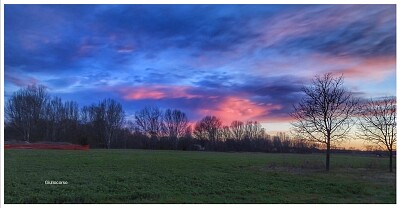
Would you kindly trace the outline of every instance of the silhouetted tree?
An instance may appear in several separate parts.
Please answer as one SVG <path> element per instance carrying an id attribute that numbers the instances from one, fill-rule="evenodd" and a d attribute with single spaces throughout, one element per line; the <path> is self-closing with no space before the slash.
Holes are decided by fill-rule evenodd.
<path id="1" fill-rule="evenodd" d="M 62 122 L 63 124 L 61 130 L 62 135 L 62 139 L 66 139 L 71 141 L 72 142 L 82 143 L 87 143 L 87 141 L 79 141 L 82 140 L 78 138 L 80 137 L 78 130 L 79 132 L 79 108 L 78 104 L 74 101 L 65 101 L 63 105 L 63 118 Z M 87 140 L 88 139 L 84 136 L 83 140 Z"/>
<path id="2" fill-rule="evenodd" d="M 232 133 L 229 126 L 223 126 L 220 132 L 222 141 L 225 141 L 232 138 Z"/>
<path id="3" fill-rule="evenodd" d="M 86 120 L 91 124 L 92 130 L 101 140 L 106 148 L 111 148 L 111 143 L 115 138 L 118 131 L 122 126 L 124 119 L 125 115 L 121 105 L 112 99 L 105 99 L 97 104 L 98 105 L 92 104 L 91 106 L 83 108 L 82 118 Z"/>
<path id="4" fill-rule="evenodd" d="M 46 132 L 46 136 L 48 140 L 54 141 L 59 138 L 58 134 L 59 134 L 62 123 L 61 124 L 62 119 L 63 109 L 63 105 L 61 99 L 58 97 L 54 97 L 47 102 L 45 108 L 45 114 Z"/>
<path id="5" fill-rule="evenodd" d="M 220 135 L 219 131 L 220 131 L 222 124 L 222 123 L 217 117 L 213 116 L 207 116 L 202 119 L 196 123 L 194 130 L 194 134 L 197 139 L 206 139 L 210 141 L 212 148 L 216 148 L 216 144 L 219 139 Z"/>
<path id="6" fill-rule="evenodd" d="M 245 123 L 244 130 L 244 137 L 249 139 L 253 139 L 260 138 L 264 136 L 264 130 L 261 125 L 261 124 L 256 121 L 248 121 Z"/>
<path id="7" fill-rule="evenodd" d="M 245 134 L 245 126 L 243 122 L 241 121 L 233 121 L 230 126 L 230 127 L 232 134 L 232 138 L 236 140 L 242 140 Z"/>
<path id="8" fill-rule="evenodd" d="M 43 118 L 44 114 L 44 109 L 48 96 L 44 86 L 31 85 L 26 88 L 21 89 L 13 94 L 9 100 L 6 104 L 5 109 L 6 118 L 11 125 L 21 133 L 25 141 L 30 142 L 32 138 L 32 134 L 39 129 L 39 121 Z"/>
<path id="9" fill-rule="evenodd" d="M 181 111 L 176 109 L 172 110 L 171 109 L 167 109 L 164 113 L 163 121 L 164 125 L 163 125 L 165 133 L 170 140 L 175 150 L 177 147 L 178 138 L 179 138 L 183 137 L 188 126 L 188 120 L 185 113 Z"/>
<path id="10" fill-rule="evenodd" d="M 389 153 L 390 162 L 389 167 L 390 172 L 393 172 L 392 157 L 393 159 L 393 150 L 395 149 L 396 141 L 396 101 L 395 97 L 386 97 L 376 100 L 370 100 L 360 105 L 359 114 L 358 119 L 359 117 L 359 130 L 357 133 L 358 136 L 367 141 L 374 143 L 378 145 L 382 145 L 386 148 Z"/>
<path id="11" fill-rule="evenodd" d="M 46 129 L 45 131 L 47 139 L 54 141 L 61 141 L 61 140 L 65 141 L 70 140 L 68 141 L 76 140 L 77 135 L 75 133 L 78 127 L 79 113 L 78 103 L 72 101 L 62 102 L 61 98 L 57 97 L 53 97 L 52 99 L 49 99 L 45 106 L 44 113 L 43 122 Z"/>
<path id="12" fill-rule="evenodd" d="M 311 85 L 303 88 L 303 91 L 305 95 L 298 105 L 294 105 L 294 111 L 291 115 L 297 121 L 292 123 L 296 132 L 300 136 L 311 141 L 326 144 L 326 170 L 329 171 L 330 165 L 330 155 L 331 143 L 345 139 L 347 134 L 350 130 L 352 125 L 352 117 L 356 111 L 357 101 L 352 98 L 352 94 L 343 87 L 343 76 L 335 77 L 331 73 L 320 76 L 316 76 Z"/>
<path id="13" fill-rule="evenodd" d="M 152 107 L 148 106 L 139 111 L 138 110 L 135 114 L 135 122 L 142 132 L 148 135 L 153 138 L 158 138 L 156 137 L 162 136 L 163 122 L 163 114 L 161 110 L 157 107 Z"/>
<path id="14" fill-rule="evenodd" d="M 191 126 L 188 126 L 185 131 L 184 136 L 179 139 L 178 148 L 178 149 L 183 150 L 192 150 L 194 142 L 192 136 L 192 130 Z"/>

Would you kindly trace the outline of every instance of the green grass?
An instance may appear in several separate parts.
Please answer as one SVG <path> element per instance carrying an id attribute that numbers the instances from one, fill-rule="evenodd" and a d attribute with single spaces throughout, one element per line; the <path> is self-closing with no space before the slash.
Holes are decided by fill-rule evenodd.
<path id="1" fill-rule="evenodd" d="M 379 158 L 336 154 L 331 157 L 332 170 L 328 173 L 324 171 L 324 154 L 281 154 L 196 152 L 137 150 L 97 150 L 81 151 L 37 150 L 5 150 L 5 203 L 396 203 L 396 173 L 388 173 L 388 158 Z M 67 185 L 44 185 L 45 180 L 69 181 Z"/>

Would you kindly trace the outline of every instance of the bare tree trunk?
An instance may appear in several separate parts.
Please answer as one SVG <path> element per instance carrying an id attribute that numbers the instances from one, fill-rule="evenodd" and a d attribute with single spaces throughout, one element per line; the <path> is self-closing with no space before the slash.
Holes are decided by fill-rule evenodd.
<path id="1" fill-rule="evenodd" d="M 392 150 L 389 151 L 390 162 L 389 166 L 390 172 L 393 172 L 393 158 L 392 160 L 393 156 Z"/>
<path id="2" fill-rule="evenodd" d="M 27 137 L 26 141 L 29 142 L 30 142 L 30 131 L 27 132 Z"/>
<path id="3" fill-rule="evenodd" d="M 110 149 L 111 143 L 111 135 L 107 135 L 106 138 L 106 148 L 109 149 Z"/>
<path id="4" fill-rule="evenodd" d="M 326 171 L 329 171 L 330 167 L 330 140 L 328 140 L 326 154 Z"/>

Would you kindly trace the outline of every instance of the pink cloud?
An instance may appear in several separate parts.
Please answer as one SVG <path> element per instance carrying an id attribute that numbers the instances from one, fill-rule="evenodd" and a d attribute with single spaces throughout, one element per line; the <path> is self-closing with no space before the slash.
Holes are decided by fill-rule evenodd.
<path id="1" fill-rule="evenodd" d="M 222 120 L 225 125 L 229 125 L 232 121 L 237 120 L 245 121 L 254 119 L 259 117 L 262 115 L 267 115 L 273 110 L 278 110 L 282 108 L 282 106 L 273 104 L 258 105 L 258 104 L 253 102 L 248 99 L 243 98 L 234 96 L 230 96 L 225 98 L 213 108 L 203 109 L 199 109 L 198 113 L 203 116 L 210 115 L 214 115 Z"/>
<path id="2" fill-rule="evenodd" d="M 362 60 L 348 67 L 345 67 L 334 72 L 338 74 L 342 74 L 346 77 L 357 79 L 368 78 L 377 81 L 383 80 L 388 75 L 396 70 L 396 57 L 375 57 Z"/>
<path id="3" fill-rule="evenodd" d="M 331 73 L 338 75 L 343 74 L 346 79 L 353 80 L 360 80 L 381 81 L 396 71 L 396 56 L 389 56 L 367 57 L 368 58 L 353 56 L 337 56 L 315 53 L 313 54 L 309 54 L 294 58 L 288 58 L 284 60 L 278 60 L 272 61 L 268 60 L 259 62 L 253 65 L 252 71 L 256 74 L 262 75 L 271 68 L 276 68 L 280 70 L 273 73 L 281 73 L 285 74 L 290 73 L 299 73 L 298 76 L 302 76 L 306 78 L 313 78 L 316 74 Z"/>
<path id="4" fill-rule="evenodd" d="M 330 72 L 339 75 L 343 74 L 345 78 L 356 80 L 367 79 L 375 81 L 380 81 L 392 73 L 396 71 L 396 57 L 392 56 L 388 56 L 372 57 L 365 58 L 350 56 L 343 57 L 337 56 L 330 56 L 318 54 L 313 54 L 307 57 L 304 57 L 305 62 L 316 70 L 309 70 L 309 73 L 314 73 L 314 75 L 308 74 L 313 77 L 317 72 L 324 73 Z"/>
<path id="5" fill-rule="evenodd" d="M 8 73 L 8 75 L 6 72 L 5 76 L 5 80 L 9 80 L 11 82 L 15 85 L 19 87 L 25 87 L 29 85 L 34 85 L 38 83 L 38 80 L 32 77 L 26 76 L 18 76 L 18 77 L 14 75 Z"/>
<path id="6" fill-rule="evenodd" d="M 371 5 L 341 5 L 334 8 L 330 7 L 316 7 L 310 10 L 309 8 L 297 9 L 290 12 L 279 14 L 262 22 L 265 27 L 258 27 L 258 29 L 262 35 L 259 41 L 268 46 L 279 43 L 293 37 L 297 38 L 304 37 L 316 32 L 327 30 L 344 25 L 349 25 L 350 23 L 364 20 L 365 16 L 359 14 L 367 14 L 374 15 L 377 24 L 384 22 L 395 20 L 395 13 L 387 12 L 393 5 L 382 6 L 378 8 Z M 253 27 L 257 28 L 261 23 L 258 23 Z M 309 18 L 314 16 L 319 18 Z"/>
<path id="7" fill-rule="evenodd" d="M 202 97 L 199 95 L 193 94 L 189 92 L 190 87 L 184 86 L 178 86 L 156 85 L 151 85 L 149 86 L 144 86 L 130 87 L 119 89 L 118 90 L 122 95 L 123 98 L 127 100 L 134 100 L 149 99 L 156 100 L 166 98 L 185 98 L 189 99 L 198 97 Z"/>
<path id="8" fill-rule="evenodd" d="M 129 46 L 127 47 L 122 47 L 117 49 L 117 52 L 120 53 L 130 53 L 135 50 L 134 49 L 134 48 Z"/>
<path id="9" fill-rule="evenodd" d="M 84 44 L 80 46 L 78 51 L 78 55 L 80 56 L 84 56 L 89 54 L 91 52 L 96 48 L 96 46 L 89 44 Z"/>

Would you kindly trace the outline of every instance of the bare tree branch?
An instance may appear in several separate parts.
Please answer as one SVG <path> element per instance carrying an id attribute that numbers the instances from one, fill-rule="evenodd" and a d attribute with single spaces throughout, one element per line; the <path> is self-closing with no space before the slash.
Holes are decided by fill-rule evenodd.
<path id="1" fill-rule="evenodd" d="M 393 152 L 394 148 L 395 150 L 396 138 L 396 102 L 395 97 L 386 97 L 379 99 L 375 100 L 371 99 L 365 102 L 359 104 L 358 115 L 359 122 L 357 135 L 364 140 L 378 145 L 382 145 L 386 147 L 387 151 L 389 152 L 390 160 L 389 168 L 391 173 L 393 170 L 392 162 Z"/>
<path id="2" fill-rule="evenodd" d="M 346 138 L 353 124 L 352 118 L 354 115 L 358 101 L 352 98 L 352 94 L 343 87 L 343 76 L 335 77 L 331 74 L 326 74 L 322 76 L 316 76 L 312 81 L 310 86 L 303 87 L 304 97 L 298 104 L 293 106 L 294 110 L 291 115 L 296 121 L 292 123 L 293 128 L 296 133 L 304 139 L 313 142 L 325 144 L 327 148 L 327 170 L 329 170 L 329 161 L 330 147 L 331 143 L 340 142 Z"/>

